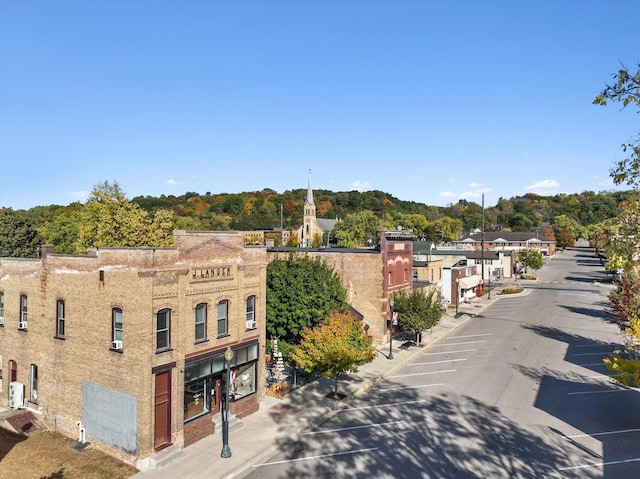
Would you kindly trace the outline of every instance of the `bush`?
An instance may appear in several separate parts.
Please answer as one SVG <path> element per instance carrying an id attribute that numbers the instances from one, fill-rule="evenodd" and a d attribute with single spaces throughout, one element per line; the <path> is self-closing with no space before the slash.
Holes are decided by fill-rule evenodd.
<path id="1" fill-rule="evenodd" d="M 537 276 L 535 274 L 531 273 L 525 273 L 521 275 L 521 279 L 526 280 L 536 280 L 537 278 Z"/>
<path id="2" fill-rule="evenodd" d="M 507 286 L 498 294 L 505 294 L 503 295 L 512 294 L 516 294 L 521 292 L 525 289 L 524 288 L 513 286 Z"/>

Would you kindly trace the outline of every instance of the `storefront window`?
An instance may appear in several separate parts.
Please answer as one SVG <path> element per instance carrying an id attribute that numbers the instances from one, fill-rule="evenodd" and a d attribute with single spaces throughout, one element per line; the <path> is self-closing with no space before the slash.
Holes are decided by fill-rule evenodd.
<path id="1" fill-rule="evenodd" d="M 201 415 L 210 411 L 211 409 L 211 382 L 208 378 L 195 381 L 185 384 L 184 401 L 184 407 L 185 421 Z"/>
<path id="2" fill-rule="evenodd" d="M 185 365 L 184 420 L 187 421 L 211 411 L 216 411 L 215 384 L 216 378 L 223 383 L 222 390 L 224 390 L 226 377 L 224 356 L 222 353 L 211 357 Z M 232 386 L 230 390 L 232 401 L 239 400 L 256 392 L 257 386 L 257 377 L 258 343 L 234 350 L 234 359 L 231 365 Z"/>
<path id="3" fill-rule="evenodd" d="M 256 392 L 256 380 L 255 375 L 256 367 L 256 363 L 251 363 L 240 367 L 235 371 L 234 392 L 235 390 L 234 398 L 236 400 Z"/>

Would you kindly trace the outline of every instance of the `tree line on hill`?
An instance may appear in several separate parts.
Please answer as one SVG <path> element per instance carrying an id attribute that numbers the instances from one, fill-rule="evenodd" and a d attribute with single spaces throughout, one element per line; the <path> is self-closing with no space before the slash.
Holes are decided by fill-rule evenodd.
<path id="1" fill-rule="evenodd" d="M 135 197 L 129 200 L 118 184 L 106 182 L 95 186 L 86 203 L 76 202 L 66 206 L 53 205 L 36 207 L 26 210 L 0 209 L 0 257 L 37 257 L 40 244 L 52 244 L 56 253 L 83 254 L 89 246 L 105 247 L 128 246 L 170 246 L 174 229 L 205 230 L 295 230 L 302 224 L 305 189 L 287 191 L 281 194 L 269 189 L 256 192 L 204 194 L 189 192 L 179 196 L 170 195 Z M 376 243 L 382 228 L 394 229 L 399 226 L 412 230 L 418 238 L 439 242 L 451 241 L 483 225 L 483 209 L 480 204 L 463 199 L 454 204 L 440 207 L 402 200 L 381 191 L 366 191 L 334 192 L 327 190 L 313 190 L 318 218 L 340 219 L 331 242 L 350 247 Z M 501 197 L 495 206 L 484 208 L 484 230 L 526 231 L 551 223 L 557 241 L 569 243 L 577 237 L 595 238 L 600 232 L 598 225 L 620 215 L 619 204 L 631 201 L 633 191 L 587 192 L 542 196 L 531 193 L 507 199 Z"/>

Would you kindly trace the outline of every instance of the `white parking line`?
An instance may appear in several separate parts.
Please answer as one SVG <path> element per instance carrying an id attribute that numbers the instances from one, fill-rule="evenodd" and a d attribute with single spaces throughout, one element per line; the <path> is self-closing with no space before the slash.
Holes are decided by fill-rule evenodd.
<path id="1" fill-rule="evenodd" d="M 397 421 L 388 422 L 384 423 L 372 424 L 356 426 L 342 428 L 317 431 L 302 433 L 301 436 L 307 435 L 311 435 L 329 433 L 341 432 L 345 431 L 362 429 L 369 428 L 381 427 L 386 426 L 403 423 L 406 421 L 402 420 L 399 420 Z"/>
<path id="2" fill-rule="evenodd" d="M 483 333 L 481 334 L 469 335 L 465 335 L 451 336 L 448 338 L 453 338 L 457 339 L 474 337 L 491 336 L 494 334 L 492 333 Z"/>
<path id="3" fill-rule="evenodd" d="M 582 434 L 566 436 L 568 438 L 592 437 L 605 435 L 618 434 L 634 432 L 640 432 L 640 429 L 625 429 L 627 430 L 622 430 L 610 431 L 600 432 L 589 434 Z"/>
<path id="4" fill-rule="evenodd" d="M 431 387 L 442 386 L 445 384 L 443 383 L 436 383 L 432 384 L 423 385 L 411 386 L 405 386 L 393 388 L 390 388 L 380 389 L 381 392 L 386 392 L 399 390 L 404 389 L 413 389 Z"/>
<path id="5" fill-rule="evenodd" d="M 425 353 L 424 356 L 429 355 L 434 355 L 449 354 L 460 353 L 477 351 L 477 349 L 468 349 L 464 350 L 448 351 L 443 352 L 439 352 Z"/>
<path id="6" fill-rule="evenodd" d="M 452 369 L 450 370 L 445 370 L 428 372 L 418 373 L 388 376 L 390 378 L 409 377 L 414 376 L 427 375 L 443 373 L 455 372 L 458 370 Z"/>
<path id="7" fill-rule="evenodd" d="M 487 341 L 481 340 L 477 341 L 470 341 L 455 343 L 440 343 L 435 345 L 436 347 L 449 346 L 455 346 L 459 345 L 470 344 L 484 343 Z"/>
<path id="8" fill-rule="evenodd" d="M 601 391 L 583 391 L 566 393 L 569 395 L 578 395 L 597 394 L 612 393 L 621 392 L 632 391 L 632 389 L 624 389 L 620 388 L 622 389 L 609 390 Z"/>
<path id="9" fill-rule="evenodd" d="M 568 467 L 558 468 L 559 471 L 571 470 L 588 468 L 593 467 L 598 467 L 614 465 L 621 464 L 636 462 L 640 462 L 640 457 L 638 458 L 633 458 L 624 460 L 595 463 Z"/>
<path id="10" fill-rule="evenodd" d="M 373 448 L 369 448 L 356 450 L 345 451 L 329 454 L 318 455 L 286 460 L 269 462 L 265 463 L 257 464 L 253 465 L 254 468 L 264 466 L 282 464 L 301 461 L 318 459 L 343 455 L 352 454 L 375 451 L 379 449 L 377 446 Z"/>
<path id="11" fill-rule="evenodd" d="M 467 361 L 469 359 L 464 358 L 460 358 L 458 359 L 454 359 L 438 361 L 427 362 L 415 363 L 411 363 L 410 366 L 421 365 L 426 365 L 439 364 L 451 362 Z"/>
<path id="12" fill-rule="evenodd" d="M 337 413 L 349 411 L 363 410 L 365 409 L 378 408 L 390 406 L 397 406 L 402 405 L 419 403 L 426 402 L 428 399 L 420 399 L 422 400 L 406 401 L 393 403 L 379 404 L 368 406 L 357 407 L 351 408 L 345 408 L 334 411 Z"/>

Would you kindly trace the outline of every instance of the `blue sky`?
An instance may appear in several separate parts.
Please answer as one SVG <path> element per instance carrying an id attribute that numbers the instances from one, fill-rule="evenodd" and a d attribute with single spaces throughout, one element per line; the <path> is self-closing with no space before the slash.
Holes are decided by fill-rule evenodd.
<path id="1" fill-rule="evenodd" d="M 337 191 L 382 190 L 404 200 L 442 206 L 463 199 L 493 206 L 499 199 L 533 192 L 544 195 L 615 189 L 608 174 L 615 161 L 625 157 L 619 146 L 639 132 L 636 110 L 593 106 L 592 101 L 623 63 L 634 70 L 640 60 L 640 1 L 500 1 L 328 0 L 321 1 L 91 0 L 70 1 L 0 0 L 0 206 L 19 209 L 84 200 L 95 184 L 117 181 L 129 197 L 254 191 L 270 188 L 279 192 L 306 187 L 309 168 L 314 188 Z"/>

